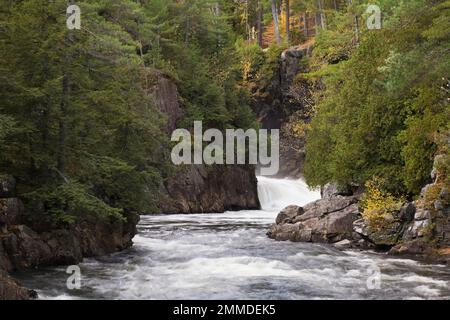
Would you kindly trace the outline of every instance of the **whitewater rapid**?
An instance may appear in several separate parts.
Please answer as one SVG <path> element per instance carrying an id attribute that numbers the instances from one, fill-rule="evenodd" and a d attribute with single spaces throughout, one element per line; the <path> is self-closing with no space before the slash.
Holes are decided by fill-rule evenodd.
<path id="1" fill-rule="evenodd" d="M 66 286 L 67 275 L 65 267 L 43 269 L 17 275 L 24 284 L 37 290 L 42 299 L 264 299 L 417 299 L 450 298 L 450 272 L 446 266 L 424 264 L 411 260 L 389 258 L 382 254 L 355 252 L 340 252 L 329 246 L 305 243 L 277 242 L 266 237 L 267 227 L 273 222 L 279 210 L 290 204 L 303 205 L 320 197 L 319 192 L 309 190 L 302 181 L 278 180 L 260 177 L 258 181 L 258 189 L 262 210 L 254 211 L 227 212 L 223 214 L 206 214 L 143 216 L 138 227 L 139 233 L 135 238 L 133 247 L 123 252 L 97 259 L 89 259 L 80 265 L 82 275 L 81 290 L 68 290 Z M 379 270 L 379 287 L 374 288 L 368 285 L 373 270 Z"/>

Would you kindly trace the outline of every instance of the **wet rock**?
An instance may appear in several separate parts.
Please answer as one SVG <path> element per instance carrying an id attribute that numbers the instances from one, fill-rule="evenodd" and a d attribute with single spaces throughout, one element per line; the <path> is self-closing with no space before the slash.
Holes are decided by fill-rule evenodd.
<path id="1" fill-rule="evenodd" d="M 353 244 L 353 242 L 347 239 L 340 241 L 334 244 L 335 247 L 340 250 L 343 250 L 352 248 Z"/>
<path id="2" fill-rule="evenodd" d="M 285 241 L 293 239 L 297 237 L 297 234 L 301 227 L 300 223 L 293 224 L 289 223 L 285 223 L 287 224 L 277 225 L 275 224 L 270 227 L 267 233 L 268 236 L 273 239 L 280 241 Z"/>
<path id="3" fill-rule="evenodd" d="M 303 214 L 304 211 L 302 207 L 296 206 L 288 206 L 288 207 L 281 211 L 278 215 L 276 219 L 276 224 L 279 224 L 292 222 L 293 219 L 298 216 Z"/>
<path id="4" fill-rule="evenodd" d="M 353 222 L 359 218 L 359 207 L 354 198 L 347 198 L 339 196 L 331 198 L 319 200 L 302 208 L 291 206 L 283 210 L 277 218 L 277 223 L 269 228 L 268 237 L 278 240 L 284 241 L 288 240 L 298 242 L 307 242 L 330 243 L 340 242 L 345 239 L 352 239 L 353 227 Z"/>

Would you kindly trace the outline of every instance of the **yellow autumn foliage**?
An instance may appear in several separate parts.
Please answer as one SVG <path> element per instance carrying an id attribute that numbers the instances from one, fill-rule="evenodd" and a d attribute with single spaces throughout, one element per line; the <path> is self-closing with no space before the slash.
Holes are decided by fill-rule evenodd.
<path id="1" fill-rule="evenodd" d="M 394 197 L 391 193 L 382 191 L 383 180 L 377 177 L 375 177 L 365 183 L 366 191 L 362 201 L 363 217 L 371 229 L 377 230 L 381 228 L 387 220 L 392 218 L 392 214 L 400 209 L 405 200 L 406 199 Z"/>

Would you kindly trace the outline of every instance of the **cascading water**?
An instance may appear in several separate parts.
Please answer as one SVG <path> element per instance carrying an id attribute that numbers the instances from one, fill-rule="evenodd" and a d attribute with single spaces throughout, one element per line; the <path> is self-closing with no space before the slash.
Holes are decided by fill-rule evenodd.
<path id="1" fill-rule="evenodd" d="M 263 210 L 270 211 L 277 211 L 282 209 L 289 205 L 297 205 L 301 206 L 320 198 L 320 192 L 310 190 L 302 180 L 290 180 L 286 179 L 282 180 L 263 177 L 258 177 L 258 194 L 260 201 Z"/>
<path id="2" fill-rule="evenodd" d="M 263 210 L 253 211 L 227 212 L 223 214 L 207 214 L 156 216 L 143 216 L 139 225 L 139 235 L 135 236 L 133 248 L 110 256 L 97 259 L 89 259 L 80 265 L 82 276 L 82 289 L 73 291 L 66 289 L 66 268 L 48 268 L 17 275 L 25 285 L 38 290 L 41 298 L 58 299 L 278 299 L 410 299 L 450 298 L 450 271 L 446 266 L 428 265 L 406 259 L 388 259 L 383 255 L 355 252 L 340 252 L 327 246 L 304 243 L 276 242 L 266 237 L 267 228 L 274 220 L 279 210 L 290 204 L 303 205 L 318 198 L 320 194 L 309 190 L 302 181 L 280 180 L 261 177 L 259 181 L 258 189 Z M 374 269 L 379 271 L 379 288 L 368 287 L 368 280 L 374 276 Z"/>

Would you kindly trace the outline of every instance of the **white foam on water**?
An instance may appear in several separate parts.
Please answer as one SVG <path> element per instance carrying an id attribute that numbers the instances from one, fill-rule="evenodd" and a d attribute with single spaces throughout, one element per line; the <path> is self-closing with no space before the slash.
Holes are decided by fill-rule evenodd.
<path id="1" fill-rule="evenodd" d="M 301 180 L 281 179 L 276 179 L 264 177 L 258 177 L 258 193 L 261 204 L 263 210 L 272 211 L 278 211 L 290 205 L 294 205 L 303 206 L 320 198 L 320 192 L 310 190 L 306 184 L 306 183 Z"/>
<path id="2" fill-rule="evenodd" d="M 82 273 L 82 290 L 73 292 L 65 289 L 66 274 L 64 268 L 56 268 L 23 280 L 24 284 L 39 291 L 41 298 L 50 299 L 215 299 L 219 300 L 238 299 L 434 299 L 439 298 L 450 299 L 450 269 L 441 266 L 427 265 L 412 260 L 387 258 L 383 255 L 357 251 L 341 252 L 329 246 L 306 243 L 276 242 L 266 236 L 268 226 L 273 223 L 278 212 L 286 206 L 295 204 L 301 206 L 320 198 L 319 192 L 309 190 L 303 181 L 281 180 L 258 177 L 258 191 L 263 210 L 253 211 L 227 212 L 222 214 L 210 214 L 143 216 L 138 227 L 140 232 L 135 238 L 133 248 L 111 256 L 98 259 L 89 259 L 80 265 Z M 381 289 L 370 291 L 367 287 L 368 272 L 373 265 L 381 270 Z"/>

